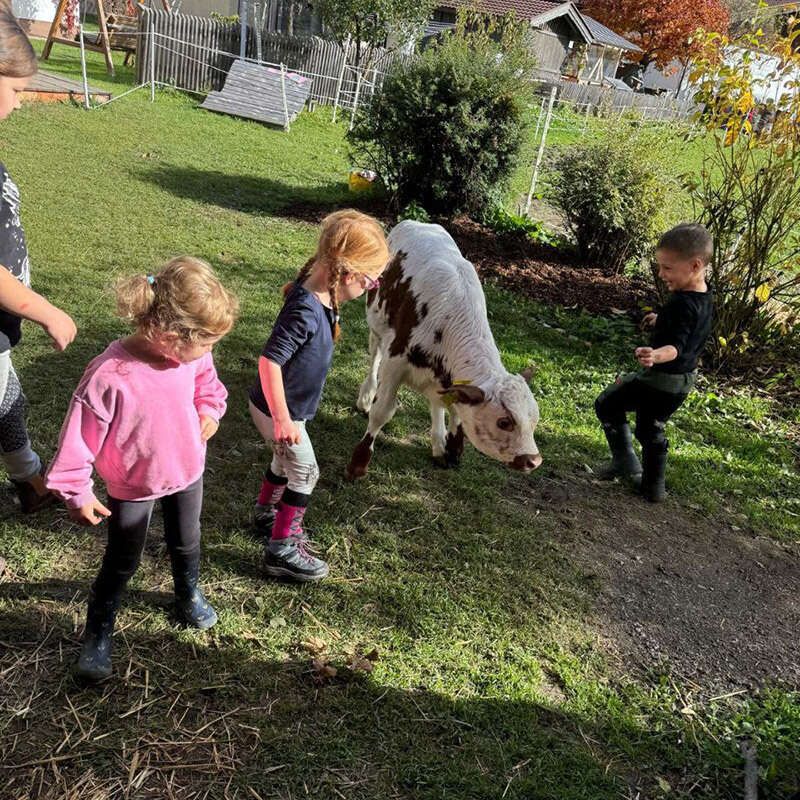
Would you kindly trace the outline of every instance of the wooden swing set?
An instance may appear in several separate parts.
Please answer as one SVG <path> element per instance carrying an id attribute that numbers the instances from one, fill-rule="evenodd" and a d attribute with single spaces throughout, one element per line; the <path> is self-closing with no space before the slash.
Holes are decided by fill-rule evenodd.
<path id="1" fill-rule="evenodd" d="M 103 53 L 109 75 L 114 76 L 114 67 L 111 54 L 112 49 L 125 53 L 124 64 L 128 65 L 135 56 L 137 48 L 138 28 L 138 19 L 136 6 L 133 0 L 96 0 L 98 32 L 84 33 L 83 47 L 87 50 Z M 79 28 L 80 0 L 60 0 L 41 55 L 41 60 L 48 60 L 54 43 L 80 48 Z M 165 11 L 171 11 L 170 0 L 160 0 Z"/>

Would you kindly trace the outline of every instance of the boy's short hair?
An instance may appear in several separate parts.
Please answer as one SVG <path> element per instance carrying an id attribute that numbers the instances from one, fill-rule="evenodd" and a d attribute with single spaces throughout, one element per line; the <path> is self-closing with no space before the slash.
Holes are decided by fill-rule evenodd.
<path id="1" fill-rule="evenodd" d="M 713 238 L 703 224 L 695 223 L 683 223 L 674 227 L 662 235 L 656 249 L 666 249 L 678 254 L 683 258 L 689 259 L 699 257 L 705 265 L 709 264 L 713 255 Z"/>

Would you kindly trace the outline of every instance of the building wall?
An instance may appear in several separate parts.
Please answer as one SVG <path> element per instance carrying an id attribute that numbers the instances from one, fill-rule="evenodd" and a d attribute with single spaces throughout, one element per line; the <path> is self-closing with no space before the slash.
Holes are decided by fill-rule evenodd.
<path id="1" fill-rule="evenodd" d="M 179 5 L 177 0 L 173 3 L 178 7 L 179 13 L 195 16 L 208 17 L 214 12 L 222 16 L 230 16 L 238 14 L 238 0 L 183 0 Z M 160 2 L 156 2 L 151 4 L 156 8 L 161 8 Z"/>
<path id="2" fill-rule="evenodd" d="M 13 11 L 28 34 L 32 36 L 46 36 L 55 13 L 56 7 L 54 0 L 13 0 Z"/>

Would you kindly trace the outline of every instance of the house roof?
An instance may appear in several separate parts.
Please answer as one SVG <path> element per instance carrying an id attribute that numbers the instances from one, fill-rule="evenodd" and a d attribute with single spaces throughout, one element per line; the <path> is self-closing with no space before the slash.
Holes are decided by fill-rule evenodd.
<path id="1" fill-rule="evenodd" d="M 641 52 L 641 48 L 586 14 L 581 13 L 593 37 L 596 42 L 618 48 L 623 50 L 635 52 Z"/>
<path id="2" fill-rule="evenodd" d="M 556 0 L 483 0 L 478 4 L 481 10 L 491 14 L 501 15 L 513 11 L 518 18 L 528 20 L 547 12 L 560 5 L 567 5 L 567 3 Z"/>
<path id="3" fill-rule="evenodd" d="M 486 13 L 500 15 L 513 11 L 518 19 L 528 20 L 536 26 L 560 17 L 568 17 L 586 41 L 591 44 L 601 44 L 632 52 L 641 52 L 639 47 L 587 15 L 580 12 L 579 3 L 561 0 L 479 0 L 478 7 Z M 461 5 L 472 4 L 472 0 L 446 0 L 441 6 L 452 8 Z"/>

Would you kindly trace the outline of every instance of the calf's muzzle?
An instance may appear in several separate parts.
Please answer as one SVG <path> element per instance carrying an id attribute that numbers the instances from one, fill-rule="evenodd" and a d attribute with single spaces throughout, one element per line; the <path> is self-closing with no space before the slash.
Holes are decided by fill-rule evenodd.
<path id="1" fill-rule="evenodd" d="M 542 456 L 538 453 L 534 454 L 521 454 L 516 456 L 513 460 L 510 465 L 513 469 L 524 472 L 529 472 L 539 467 L 542 462 Z"/>

